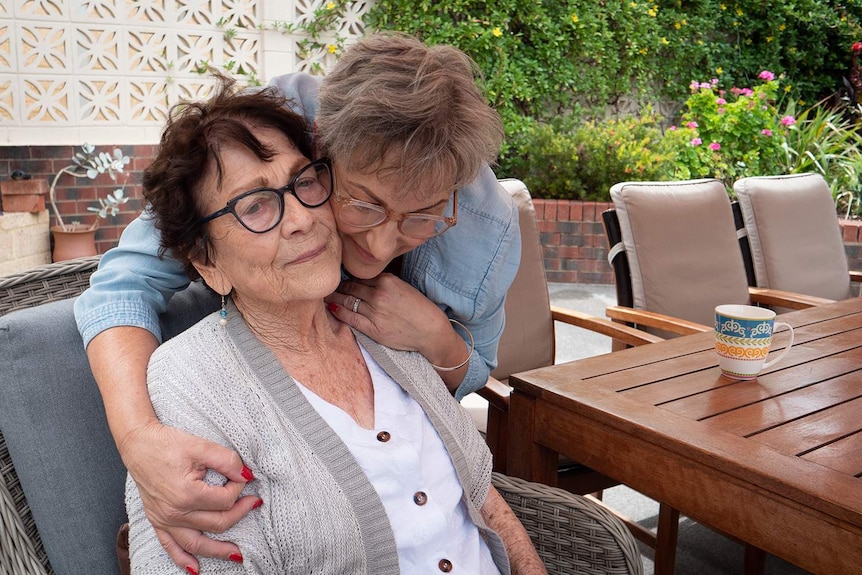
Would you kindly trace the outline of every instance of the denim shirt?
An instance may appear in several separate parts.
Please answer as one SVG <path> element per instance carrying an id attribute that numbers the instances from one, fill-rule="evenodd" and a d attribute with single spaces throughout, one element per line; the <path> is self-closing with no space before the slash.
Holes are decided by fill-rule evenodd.
<path id="1" fill-rule="evenodd" d="M 504 305 L 505 297 L 518 269 L 521 255 L 517 205 L 498 183 L 490 167 L 486 166 L 480 176 L 458 193 L 458 223 L 444 234 L 429 240 L 404 256 L 401 277 L 423 293 L 451 318 L 463 323 L 471 332 L 476 346 L 465 377 L 455 393 L 458 400 L 484 386 L 490 373 L 497 366 L 497 347 L 505 322 Z M 152 220 L 145 212 L 126 227 L 117 246 L 106 253 L 91 278 L 89 287 L 75 302 L 75 315 L 85 346 L 103 330 L 120 326 L 141 327 L 153 333 L 159 342 L 162 338 L 158 315 L 165 311 L 172 295 L 188 286 L 189 281 L 181 263 L 169 257 L 159 258 L 159 233 Z M 295 73 L 276 78 L 273 82 L 292 102 L 292 106 L 312 125 L 315 113 L 318 79 L 303 73 Z"/>

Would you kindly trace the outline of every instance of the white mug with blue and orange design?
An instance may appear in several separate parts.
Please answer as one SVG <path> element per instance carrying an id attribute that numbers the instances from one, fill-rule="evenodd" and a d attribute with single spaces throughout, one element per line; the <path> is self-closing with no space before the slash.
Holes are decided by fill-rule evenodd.
<path id="1" fill-rule="evenodd" d="M 775 321 L 776 313 L 766 308 L 747 305 L 728 304 L 715 307 L 715 347 L 719 361 L 719 366 L 724 376 L 739 380 L 748 380 L 756 378 L 762 371 L 784 358 L 793 344 L 794 334 L 792 326 L 784 322 Z M 770 347 L 774 328 L 780 326 L 788 328 L 790 332 L 790 340 L 784 350 L 766 362 Z"/>

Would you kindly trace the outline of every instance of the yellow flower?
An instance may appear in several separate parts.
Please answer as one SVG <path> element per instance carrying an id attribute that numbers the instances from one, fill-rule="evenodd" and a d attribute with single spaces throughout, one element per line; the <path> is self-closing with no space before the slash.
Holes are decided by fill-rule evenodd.
<path id="1" fill-rule="evenodd" d="M 773 41 L 774 37 L 773 36 L 770 36 L 766 37 L 767 44 Z"/>
<path id="2" fill-rule="evenodd" d="M 646 55 L 648 53 L 647 48 L 643 48 L 639 50 L 639 54 L 644 55 Z"/>
<path id="3" fill-rule="evenodd" d="M 649 16 L 654 18 L 655 17 L 657 16 L 657 12 L 655 9 L 651 8 L 647 12 Z"/>
<path id="4" fill-rule="evenodd" d="M 328 10 L 332 10 L 335 9 L 336 5 L 334 2 L 330 2 L 326 5 L 326 9 Z"/>
<path id="5" fill-rule="evenodd" d="M 682 25 L 687 25 L 687 19 L 683 18 L 681 21 Z"/>
<path id="6" fill-rule="evenodd" d="M 502 31 L 500 27 L 495 27 L 492 32 L 492 33 L 495 37 L 499 37 L 502 36 Z"/>
<path id="7" fill-rule="evenodd" d="M 631 8 L 637 8 L 638 4 L 635 2 L 631 2 L 630 5 Z"/>
<path id="8" fill-rule="evenodd" d="M 576 14 L 572 14 L 571 17 L 571 19 L 573 23 L 577 23 L 579 20 L 578 15 Z"/>
<path id="9" fill-rule="evenodd" d="M 805 101 L 800 99 L 798 102 L 799 105 L 801 106 L 805 106 L 806 102 Z"/>
<path id="10" fill-rule="evenodd" d="M 785 92 L 788 93 L 791 91 L 792 87 L 791 85 L 786 85 L 784 89 Z"/>
<path id="11" fill-rule="evenodd" d="M 664 45 L 668 45 L 670 42 L 664 37 L 661 38 L 661 43 Z"/>
<path id="12" fill-rule="evenodd" d="M 337 46 L 332 44 L 330 44 L 327 49 L 330 54 L 335 54 L 337 51 Z"/>
<path id="13" fill-rule="evenodd" d="M 737 7 L 736 12 L 737 16 L 742 16 L 743 14 L 743 13 L 742 9 L 738 8 Z"/>
<path id="14" fill-rule="evenodd" d="M 715 71 L 717 75 L 721 75 L 723 72 L 723 68 L 721 67 L 717 67 Z"/>
<path id="15" fill-rule="evenodd" d="M 679 30 L 681 27 L 681 23 L 679 22 L 675 22 L 674 25 L 675 29 Z"/>
<path id="16" fill-rule="evenodd" d="M 782 31 L 786 30 L 786 25 L 784 24 L 780 24 L 779 26 L 779 30 Z"/>
<path id="17" fill-rule="evenodd" d="M 725 4 L 721 4 L 720 6 L 721 10 L 725 11 L 727 10 L 727 6 Z"/>

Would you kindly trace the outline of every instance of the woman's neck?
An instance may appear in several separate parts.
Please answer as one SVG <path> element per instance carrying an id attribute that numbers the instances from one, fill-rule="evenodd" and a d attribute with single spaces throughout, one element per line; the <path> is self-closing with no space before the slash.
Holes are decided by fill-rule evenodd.
<path id="1" fill-rule="evenodd" d="M 280 363 L 290 375 L 320 397 L 351 415 L 357 424 L 367 429 L 374 428 L 374 395 L 372 381 L 360 349 L 349 327 L 327 311 L 323 302 L 296 302 L 278 309 L 262 305 L 258 306 L 246 305 L 240 300 L 236 304 L 251 331 L 260 342 L 271 350 Z"/>

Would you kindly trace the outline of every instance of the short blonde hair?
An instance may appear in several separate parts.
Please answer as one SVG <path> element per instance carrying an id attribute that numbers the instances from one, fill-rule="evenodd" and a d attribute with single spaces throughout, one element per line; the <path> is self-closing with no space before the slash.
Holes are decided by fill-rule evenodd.
<path id="1" fill-rule="evenodd" d="M 349 170 L 369 172 L 385 169 L 397 170 L 400 185 L 411 191 L 430 178 L 433 185 L 461 187 L 474 180 L 484 165 L 495 162 L 503 137 L 503 127 L 499 114 L 488 105 L 477 83 L 480 73 L 474 61 L 459 49 L 447 45 L 427 46 L 415 38 L 397 33 L 377 33 L 364 38 L 349 48 L 321 84 L 316 122 L 318 142 L 322 150 Z"/>

